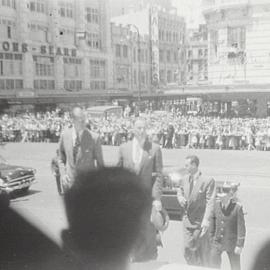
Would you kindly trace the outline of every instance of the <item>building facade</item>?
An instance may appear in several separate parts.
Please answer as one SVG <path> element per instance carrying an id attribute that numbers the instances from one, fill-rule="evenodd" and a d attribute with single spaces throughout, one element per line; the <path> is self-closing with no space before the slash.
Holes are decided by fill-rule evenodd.
<path id="1" fill-rule="evenodd" d="M 207 29 L 206 25 L 200 25 L 198 29 L 194 30 L 190 28 L 187 33 L 186 38 L 185 47 L 186 45 L 185 54 L 186 63 L 185 70 L 185 79 L 186 79 L 185 83 L 189 85 L 195 85 L 208 84 L 208 50 L 207 33 Z"/>
<path id="2" fill-rule="evenodd" d="M 150 76 L 151 72 L 150 59 L 150 48 L 149 35 L 140 35 L 138 38 L 138 33 L 130 26 L 116 25 L 115 23 L 111 23 L 111 33 L 113 57 L 113 88 L 118 91 L 131 91 L 137 93 L 139 88 L 142 92 L 146 92 L 150 87 Z"/>
<path id="3" fill-rule="evenodd" d="M 112 84 L 111 61 L 111 44 L 107 1 L 103 0 L 83 0 L 79 1 L 71 0 L 58 1 L 54 0 L 2 0 L 0 4 L 0 99 L 5 97 L 26 99 L 33 98 L 42 100 L 48 98 L 48 103 L 55 97 L 60 97 L 70 96 L 72 92 L 81 93 L 98 92 L 107 89 Z"/>
<path id="4" fill-rule="evenodd" d="M 161 88 L 174 87 L 182 83 L 184 79 L 184 51 L 185 29 L 185 23 L 182 17 L 178 16 L 175 11 L 171 12 L 159 6 L 150 5 L 149 7 L 136 12 L 132 12 L 128 14 L 112 18 L 113 28 L 121 27 L 117 30 L 126 28 L 130 28 L 130 33 L 124 33 L 124 37 L 118 36 L 112 31 L 112 47 L 121 47 L 120 43 L 122 40 L 123 46 L 128 46 L 128 50 L 132 59 L 130 68 L 131 80 L 130 87 L 133 91 L 154 92 Z M 119 56 L 115 52 L 114 57 L 114 63 L 118 61 Z"/>
<path id="5" fill-rule="evenodd" d="M 223 92 L 232 95 L 241 91 L 241 98 L 256 105 L 256 116 L 266 116 L 270 106 L 270 51 L 269 47 L 270 39 L 270 0 L 203 0 L 202 3 L 204 16 L 208 27 L 208 79 L 210 84 L 219 88 L 224 88 Z"/>

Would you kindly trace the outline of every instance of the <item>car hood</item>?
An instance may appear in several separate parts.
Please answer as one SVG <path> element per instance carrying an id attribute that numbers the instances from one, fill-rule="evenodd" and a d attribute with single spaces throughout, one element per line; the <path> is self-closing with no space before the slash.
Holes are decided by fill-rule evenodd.
<path id="1" fill-rule="evenodd" d="M 8 164 L 9 163 L 0 163 L 0 178 L 1 178 L 6 181 L 8 181 L 21 177 L 29 175 L 30 176 L 35 174 L 35 170 L 33 168 L 21 166 Z"/>

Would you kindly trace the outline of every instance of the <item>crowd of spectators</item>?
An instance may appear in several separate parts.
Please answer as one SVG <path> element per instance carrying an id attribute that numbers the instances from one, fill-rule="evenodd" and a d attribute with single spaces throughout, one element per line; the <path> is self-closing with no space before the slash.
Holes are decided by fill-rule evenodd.
<path id="1" fill-rule="evenodd" d="M 185 116 L 171 112 L 149 110 L 145 113 L 141 113 L 140 116 L 146 118 L 149 125 L 149 136 L 164 148 L 202 148 L 211 149 L 270 150 L 270 118 L 226 118 L 199 116 Z M 68 112 L 56 111 L 35 114 L 29 113 L 21 114 L 12 117 L 6 114 L 0 117 L 1 136 L 1 140 L 5 142 L 58 142 L 62 129 L 66 126 L 70 124 L 70 117 Z M 111 145 L 118 146 L 123 142 L 132 138 L 132 128 L 134 120 L 137 117 L 134 114 L 128 115 L 125 111 L 122 118 L 112 116 L 105 119 L 95 118 L 89 119 L 89 127 L 96 132 L 100 134 L 104 145 Z"/>

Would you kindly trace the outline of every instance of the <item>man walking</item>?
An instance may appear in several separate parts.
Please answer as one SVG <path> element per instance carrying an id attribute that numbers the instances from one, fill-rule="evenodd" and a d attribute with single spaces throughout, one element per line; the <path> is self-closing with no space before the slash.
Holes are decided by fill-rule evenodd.
<path id="1" fill-rule="evenodd" d="M 153 206 L 156 207 L 158 211 L 162 209 L 161 202 L 162 188 L 163 182 L 161 174 L 163 168 L 162 153 L 159 145 L 151 142 L 148 138 L 146 132 L 146 122 L 142 119 L 137 119 L 134 125 L 134 137 L 132 141 L 129 141 L 120 146 L 119 151 L 119 158 L 118 165 L 134 172 L 139 175 L 145 188 L 149 191 L 149 197 L 152 193 L 153 200 Z M 157 255 L 157 251 L 156 230 L 154 226 L 150 221 L 150 216 L 147 222 L 146 230 L 141 231 L 140 237 L 137 248 L 135 250 L 133 260 L 136 261 L 144 261 L 156 259 Z M 154 182 L 153 180 L 153 174 L 155 174 Z"/>
<path id="2" fill-rule="evenodd" d="M 180 190 L 177 195 L 180 205 L 185 208 L 185 213 L 183 219 L 184 241 L 184 256 L 188 264 L 195 265 L 208 266 L 209 262 L 209 244 L 208 229 L 209 227 L 211 214 L 213 210 L 215 197 L 215 183 L 214 179 L 204 177 L 199 169 L 199 158 L 194 155 L 192 156 L 187 156 L 185 160 L 185 167 L 188 173 L 183 179 L 183 189 Z"/>
<path id="3" fill-rule="evenodd" d="M 76 106 L 72 111 L 72 118 L 73 126 L 64 130 L 61 136 L 59 146 L 59 169 L 61 180 L 62 185 L 64 190 L 65 191 L 71 187 L 74 181 L 77 170 L 92 170 L 104 166 L 102 150 L 99 136 L 88 129 L 86 127 L 85 115 L 82 109 Z"/>

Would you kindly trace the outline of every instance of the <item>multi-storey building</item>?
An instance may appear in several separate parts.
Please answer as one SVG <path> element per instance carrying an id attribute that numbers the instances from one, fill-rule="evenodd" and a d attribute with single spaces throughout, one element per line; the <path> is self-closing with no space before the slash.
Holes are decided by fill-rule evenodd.
<path id="1" fill-rule="evenodd" d="M 207 61 L 208 55 L 207 30 L 206 25 L 200 25 L 198 29 L 189 29 L 187 34 L 185 43 L 186 49 L 186 62 L 185 73 L 186 83 L 192 85 L 208 84 L 208 65 Z"/>
<path id="2" fill-rule="evenodd" d="M 130 50 L 133 60 L 131 64 L 131 89 L 134 91 L 153 91 L 157 89 L 175 86 L 182 82 L 184 75 L 184 67 L 183 63 L 184 49 L 185 24 L 183 18 L 178 16 L 175 11 L 169 11 L 159 6 L 152 5 L 141 10 L 124 15 L 112 18 L 111 21 L 116 25 L 121 25 L 129 28 L 133 32 L 129 38 Z M 113 44 L 115 40 L 112 36 Z"/>
<path id="3" fill-rule="evenodd" d="M 203 11 L 208 29 L 208 77 L 209 81 L 219 92 L 224 92 L 223 99 L 237 100 L 244 99 L 251 101 L 256 105 L 257 109 L 256 115 L 261 116 L 265 116 L 267 112 L 267 106 L 270 107 L 270 52 L 269 48 L 270 38 L 270 0 L 202 0 Z"/>
<path id="4" fill-rule="evenodd" d="M 140 88 L 141 92 L 147 91 L 150 87 L 150 75 L 151 71 L 150 60 L 150 46 L 149 35 L 140 35 L 138 38 L 138 33 L 130 26 L 117 25 L 111 22 L 111 33 L 113 53 L 113 88 L 117 90 L 124 91 L 130 90 L 134 93 Z"/>
<path id="5" fill-rule="evenodd" d="M 110 28 L 107 2 L 103 0 L 84 0 L 80 1 L 72 0 L 2 0 L 0 4 L 0 98 L 2 102 L 6 100 L 20 102 L 39 102 L 43 103 L 60 102 L 67 98 L 72 98 L 79 93 L 83 97 L 93 92 L 99 92 L 108 88 L 112 82 L 110 49 L 111 50 Z"/>

